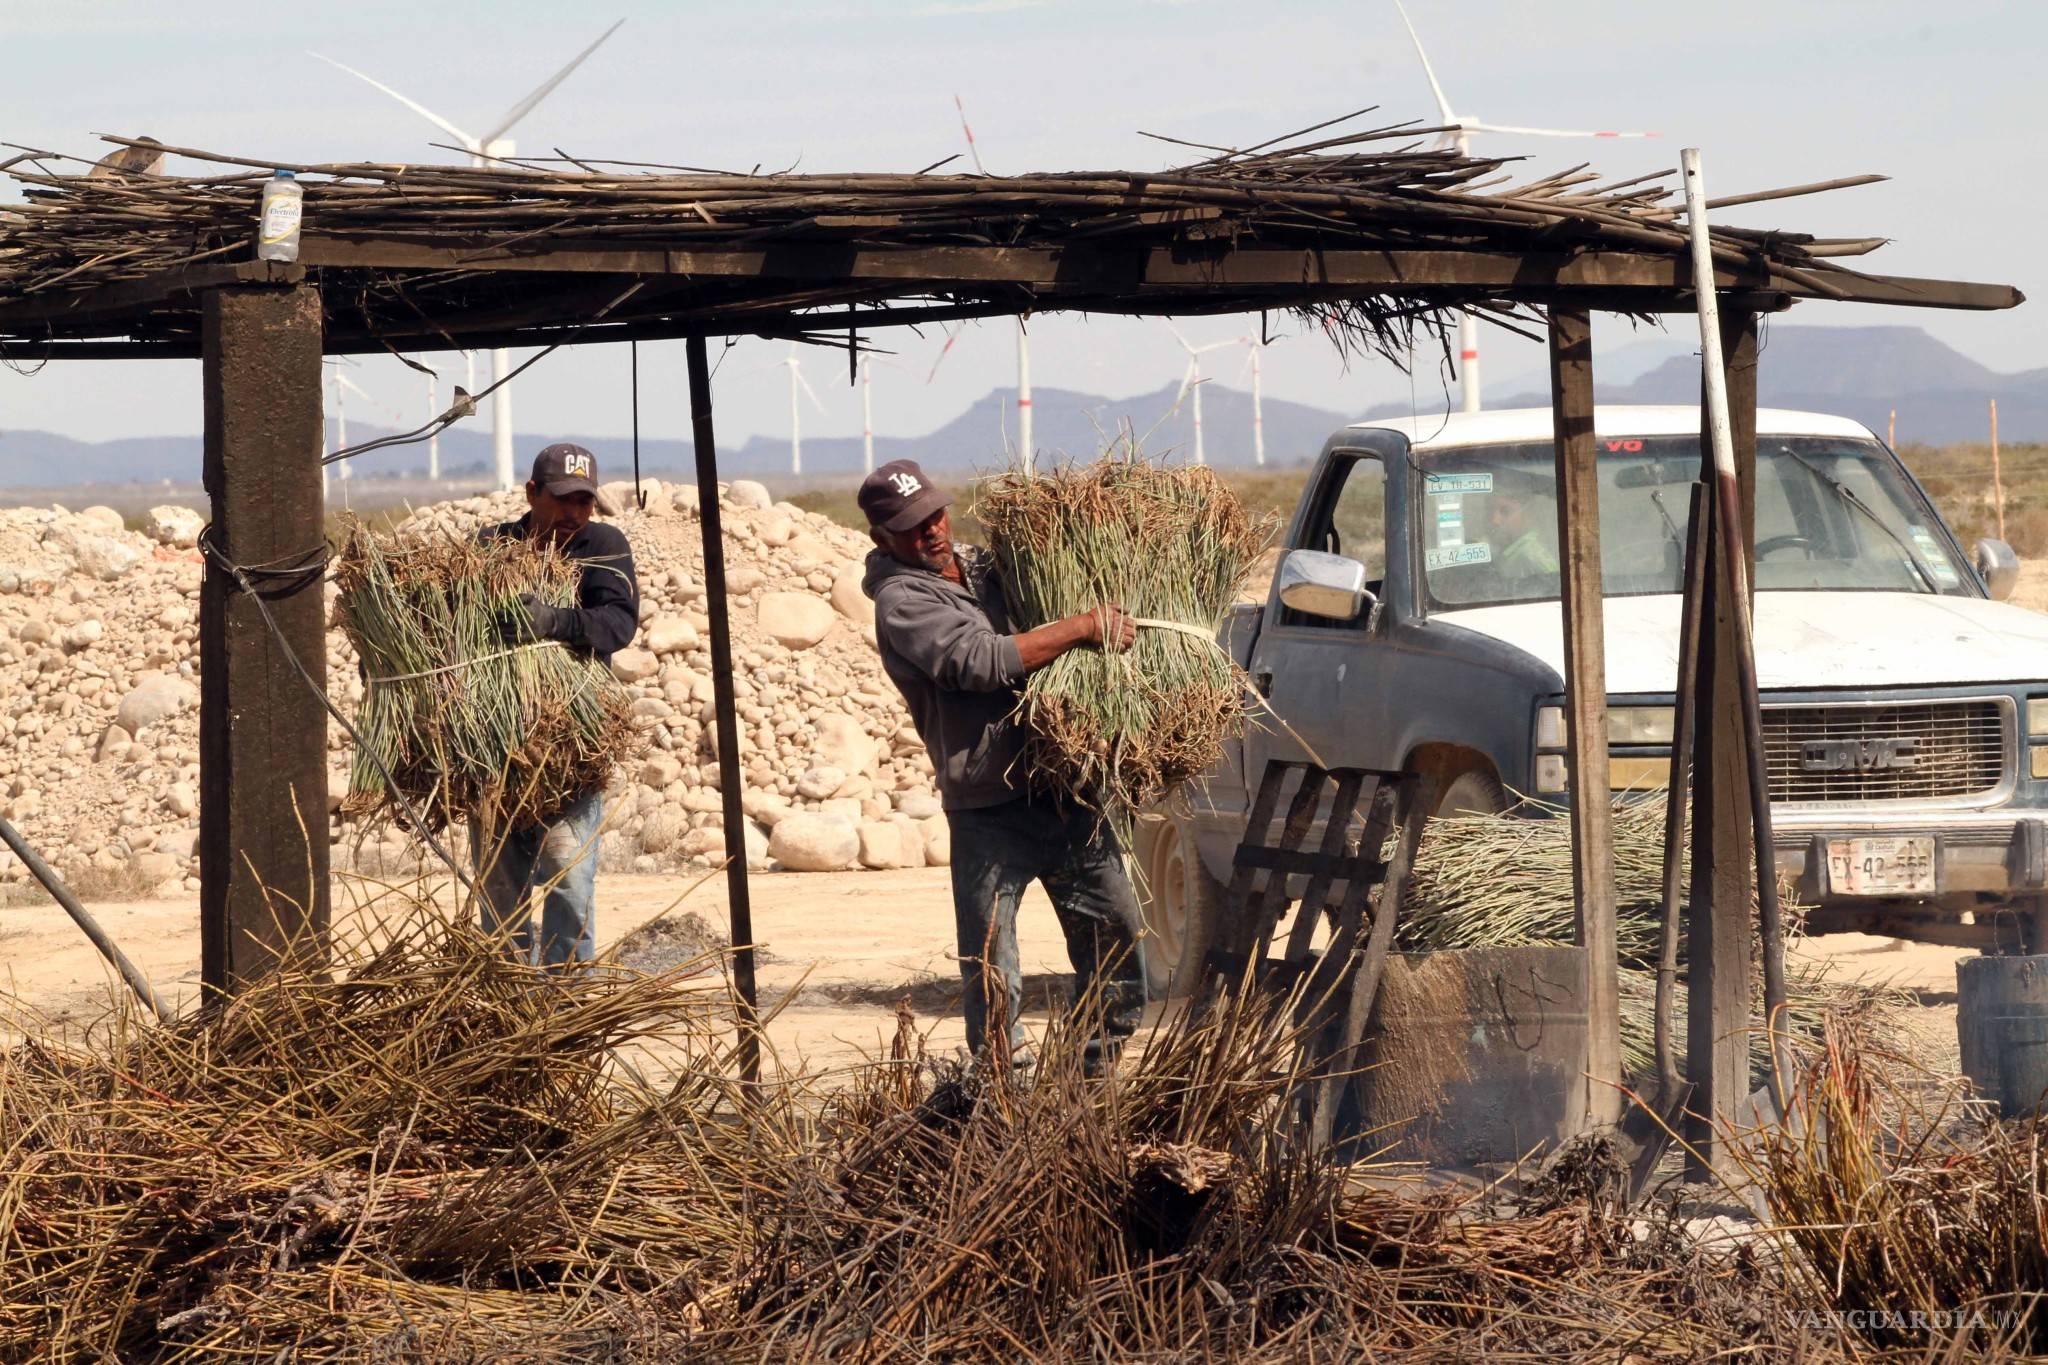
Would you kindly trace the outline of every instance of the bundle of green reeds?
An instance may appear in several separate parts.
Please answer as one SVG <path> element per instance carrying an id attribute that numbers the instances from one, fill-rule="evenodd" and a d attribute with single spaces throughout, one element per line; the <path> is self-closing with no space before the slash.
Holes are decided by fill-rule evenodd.
<path id="1" fill-rule="evenodd" d="M 1028 630 L 1108 603 L 1144 620 L 1173 624 L 1143 626 L 1128 651 L 1073 650 L 1030 676 L 1022 709 L 1033 735 L 1028 755 L 1032 781 L 1130 811 L 1204 770 L 1246 716 L 1246 692 L 1232 662 L 1215 642 L 1215 633 L 1268 537 L 1268 525 L 1250 515 L 1234 491 L 1206 467 L 1148 463 L 1129 451 L 1114 451 L 1099 461 L 1030 476 L 1011 472 L 982 485 L 973 511 L 988 531 L 1016 626 Z"/>
<path id="2" fill-rule="evenodd" d="M 1564 812 L 1532 801 L 1521 808 L 1540 807 L 1549 818 L 1470 814 L 1434 818 L 1419 849 L 1396 931 L 1398 950 L 1410 952 L 1573 943 L 1576 916 L 1570 823 Z M 1622 801 L 1615 804 L 1613 834 L 1617 950 L 1621 965 L 1620 998 L 1624 1062 L 1632 1074 L 1649 1074 L 1653 1069 L 1655 971 L 1661 934 L 1664 809 L 1662 802 Z M 1825 1009 L 1872 994 L 1868 989 L 1831 980 L 1821 967 L 1794 965 L 1786 1027 L 1803 1034 L 1817 1031 Z M 1801 916 L 1791 887 L 1780 882 L 1780 897 L 1795 941 Z M 1767 1063 L 1765 1033 L 1752 1035 L 1752 1058 L 1760 1078 Z M 1682 1023 L 1687 1000 L 1682 978 L 1676 993 L 1676 1017 Z M 1684 939 L 1681 935 L 1679 962 L 1684 966 Z"/>
<path id="3" fill-rule="evenodd" d="M 508 538 L 482 542 L 451 537 L 397 541 L 356 524 L 348 535 L 335 572 L 340 589 L 338 621 L 361 659 L 367 688 L 356 724 L 361 737 L 344 808 L 355 814 L 391 813 L 401 794 L 433 828 L 474 817 L 488 829 L 517 829 L 549 821 L 580 794 L 602 786 L 636 743 L 627 694 L 603 663 L 548 641 L 508 645 L 498 626 L 529 592 L 549 606 L 576 603 L 578 567 L 556 548 Z"/>

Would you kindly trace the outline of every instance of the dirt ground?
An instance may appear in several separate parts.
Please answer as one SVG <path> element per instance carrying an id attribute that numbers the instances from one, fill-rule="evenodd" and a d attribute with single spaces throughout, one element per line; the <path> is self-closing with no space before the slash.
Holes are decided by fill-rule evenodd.
<path id="1" fill-rule="evenodd" d="M 948 874 L 942 867 L 914 871 L 759 875 L 750 881 L 763 1005 L 781 1008 L 770 1023 L 769 1042 L 784 1064 L 829 1068 L 881 1051 L 894 1028 L 895 1003 L 907 996 L 936 1048 L 954 1048 L 962 1042 Z M 80 1022 L 99 1012 L 114 980 L 83 935 L 54 903 L 0 907 L 0 990 L 51 1016 Z M 1833 935 L 1803 944 L 1802 955 L 1831 962 L 1838 977 L 1888 985 L 1909 994 L 1904 1021 L 1930 1064 L 1955 1065 L 1955 963 L 1968 952 L 1860 935 Z M 196 996 L 198 979 L 198 907 L 196 898 L 96 905 L 93 912 L 169 1001 L 182 1008 Z M 598 926 L 601 951 L 672 905 L 690 882 L 682 877 L 617 875 L 598 881 Z M 1027 1005 L 1039 1014 L 1068 964 L 1051 907 L 1034 887 L 1019 917 L 1020 949 L 1028 978 Z M 728 931 L 723 878 L 704 882 L 677 909 L 701 914 L 720 934 Z M 2024 565 L 2016 603 L 2048 611 L 2048 564 Z M 337 881 L 338 916 L 365 897 L 361 882 Z"/>
<path id="2" fill-rule="evenodd" d="M 778 1009 L 769 1026 L 769 1044 L 784 1066 L 828 1070 L 885 1051 L 898 1001 L 907 997 L 936 1051 L 963 1043 L 948 872 L 941 867 L 913 871 L 758 875 L 750 881 L 763 1006 Z M 0 908 L 1 989 L 52 1018 L 81 1024 L 99 1013 L 116 983 L 94 950 L 61 909 L 48 903 Z M 1955 1066 L 1955 964 L 1967 951 L 1859 935 L 1833 935 L 1803 944 L 1802 956 L 1830 962 L 1838 978 L 1885 984 L 1908 994 L 1903 1020 L 1929 1065 Z M 94 914 L 173 1007 L 187 1007 L 197 995 L 199 953 L 197 899 L 96 904 Z M 674 905 L 690 881 L 671 877 L 605 876 L 597 884 L 600 951 Z M 1020 950 L 1027 974 L 1027 1006 L 1040 1018 L 1068 966 L 1051 907 L 1034 887 L 1019 917 Z M 729 931 L 721 877 L 696 888 L 673 913 L 695 912 L 721 935 Z M 334 889 L 338 918 L 359 912 L 364 885 L 344 878 Z"/>

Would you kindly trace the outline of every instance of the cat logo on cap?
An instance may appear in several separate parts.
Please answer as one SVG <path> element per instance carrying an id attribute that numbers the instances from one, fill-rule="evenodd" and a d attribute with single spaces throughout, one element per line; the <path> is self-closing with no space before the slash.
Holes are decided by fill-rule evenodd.
<path id="1" fill-rule="evenodd" d="M 565 454 L 563 462 L 563 473 L 568 476 L 589 478 L 592 472 L 592 460 L 590 455 L 581 451 L 573 451 Z"/>

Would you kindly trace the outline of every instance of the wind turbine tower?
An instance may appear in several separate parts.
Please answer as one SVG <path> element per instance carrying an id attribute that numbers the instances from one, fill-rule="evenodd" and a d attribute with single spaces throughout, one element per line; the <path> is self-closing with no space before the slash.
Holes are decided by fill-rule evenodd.
<path id="1" fill-rule="evenodd" d="M 431 110 L 372 77 L 316 52 L 310 54 L 383 92 L 451 136 L 470 153 L 472 166 L 482 167 L 495 160 L 513 156 L 516 144 L 506 135 L 624 23 L 620 19 L 555 74 L 510 109 L 482 136 L 472 135 Z M 492 380 L 500 385 L 491 394 L 495 475 L 500 490 L 509 490 L 516 486 L 513 432 L 509 384 L 502 383 L 510 374 L 509 350 L 501 348 L 491 350 Z"/>
<path id="2" fill-rule="evenodd" d="M 1192 394 L 1193 458 L 1197 464 L 1206 464 L 1202 407 L 1202 377 L 1200 359 L 1203 354 L 1239 344 L 1242 339 L 1238 338 L 1196 346 L 1191 343 L 1169 322 L 1168 327 L 1189 358 L 1173 408 L 1177 410 L 1181 402 Z"/>
<path id="3" fill-rule="evenodd" d="M 1445 139 L 1461 156 L 1469 155 L 1471 134 L 1489 133 L 1547 137 L 1636 139 L 1661 137 L 1658 132 L 1581 131 L 1492 124 L 1454 113 L 1402 1 L 1393 0 L 1415 48 L 1436 102 Z M 1461 407 L 1464 412 L 1475 412 L 1481 409 L 1480 366 L 1475 315 L 1461 310 L 1459 330 L 1460 348 Z"/>
<path id="4" fill-rule="evenodd" d="M 1034 464 L 1033 409 L 1030 372 L 1029 340 L 1024 317 L 1015 318 L 1016 329 L 1018 445 L 1021 468 L 1028 477 Z M 968 148 L 977 175 L 987 176 L 959 94 L 955 93 L 954 100 Z"/>
<path id="5" fill-rule="evenodd" d="M 825 408 L 801 372 L 798 344 L 791 342 L 789 356 L 779 364 L 786 367 L 789 375 L 790 409 L 791 469 L 792 476 L 802 476 L 799 389 L 822 414 Z"/>

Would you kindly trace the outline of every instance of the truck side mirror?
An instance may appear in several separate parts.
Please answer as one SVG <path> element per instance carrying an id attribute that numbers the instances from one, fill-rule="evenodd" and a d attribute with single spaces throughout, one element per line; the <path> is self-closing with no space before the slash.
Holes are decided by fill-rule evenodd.
<path id="1" fill-rule="evenodd" d="M 1297 548 L 1282 559 L 1277 576 L 1279 602 L 1288 609 L 1331 620 L 1354 621 L 1375 599 L 1366 586 L 1368 573 L 1364 565 L 1343 555 Z"/>
<path id="2" fill-rule="evenodd" d="M 2010 598 L 2017 585 L 2020 565 L 2016 553 L 2007 542 L 1993 537 L 1977 540 L 1974 549 L 1974 559 L 1977 572 L 1985 584 L 1991 598 L 2002 601 Z"/>

